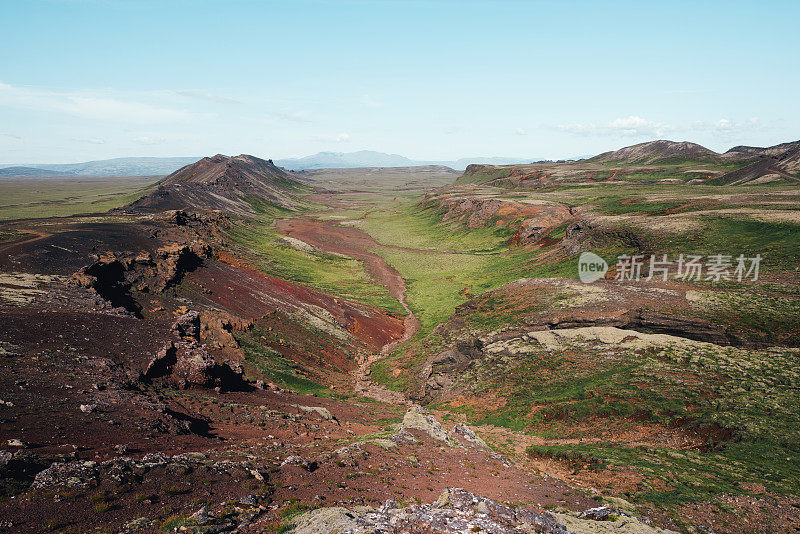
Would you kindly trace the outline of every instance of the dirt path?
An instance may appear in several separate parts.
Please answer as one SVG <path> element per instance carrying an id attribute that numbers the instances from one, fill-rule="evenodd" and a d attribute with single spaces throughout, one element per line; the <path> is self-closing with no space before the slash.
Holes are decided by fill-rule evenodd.
<path id="1" fill-rule="evenodd" d="M 369 250 L 380 245 L 370 236 L 361 230 L 307 217 L 298 217 L 290 219 L 276 220 L 277 230 L 284 235 L 300 240 L 332 253 L 342 254 L 363 262 L 366 270 L 376 281 L 387 288 L 391 296 L 397 299 L 406 311 L 404 322 L 404 332 L 402 337 L 385 345 L 380 352 L 369 355 L 353 372 L 355 390 L 360 394 L 380 401 L 395 404 L 406 404 L 410 402 L 399 392 L 390 390 L 371 381 L 369 377 L 371 364 L 385 357 L 398 345 L 410 339 L 419 329 L 419 322 L 407 304 L 405 297 L 406 289 L 405 281 L 397 270 L 390 266 L 383 258 Z"/>
<path id="2" fill-rule="evenodd" d="M 16 247 L 32 243 L 37 241 L 51 236 L 52 234 L 33 230 L 23 229 L 14 229 L 14 231 L 21 233 L 33 235 L 34 237 L 19 241 L 14 241 L 10 243 L 6 243 L 0 246 L 0 252 L 5 252 Z"/>

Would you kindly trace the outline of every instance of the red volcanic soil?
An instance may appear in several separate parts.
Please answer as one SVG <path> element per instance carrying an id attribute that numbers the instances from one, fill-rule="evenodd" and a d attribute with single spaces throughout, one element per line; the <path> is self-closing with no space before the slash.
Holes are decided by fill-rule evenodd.
<path id="1" fill-rule="evenodd" d="M 405 283 L 399 273 L 376 254 L 369 252 L 369 249 L 380 245 L 365 232 L 355 228 L 342 226 L 306 217 L 276 220 L 276 226 L 278 231 L 290 237 L 298 239 L 316 246 L 327 251 L 345 255 L 363 262 L 368 273 L 388 289 L 393 297 L 402 300 L 405 292 Z"/>
<path id="2" fill-rule="evenodd" d="M 264 274 L 243 264 L 233 265 L 226 262 L 235 260 L 227 255 L 221 255 L 221 261 L 210 261 L 207 266 L 188 275 L 184 287 L 191 292 L 192 300 L 197 304 L 222 308 L 241 317 L 253 320 L 256 325 L 268 326 L 280 334 L 284 341 L 280 346 L 270 342 L 264 344 L 284 353 L 289 350 L 293 359 L 301 363 L 319 362 L 318 355 L 324 354 L 323 367 L 330 365 L 342 371 L 348 371 L 356 365 L 352 354 L 360 349 L 369 352 L 375 352 L 403 335 L 403 320 L 368 306 L 338 298 L 331 295 Z M 302 319 L 289 322 L 286 317 L 296 317 L 304 313 L 319 316 L 321 310 L 343 330 L 350 333 L 359 346 L 352 346 L 331 336 L 324 336 L 302 326 L 306 321 Z M 298 349 L 304 345 L 308 347 L 305 351 Z"/>
<path id="3" fill-rule="evenodd" d="M 13 346 L 13 356 L 4 357 L 4 372 L 0 372 L 0 389 L 3 401 L 14 403 L 2 409 L 3 423 L 0 427 L 0 442 L 15 438 L 24 440 L 36 454 L 63 454 L 78 458 L 92 458 L 96 455 L 108 455 L 114 444 L 125 443 L 145 452 L 194 449 L 200 446 L 196 435 L 187 431 L 181 421 L 190 419 L 183 414 L 171 412 L 167 406 L 129 387 L 133 380 L 167 338 L 170 324 L 162 321 L 94 313 L 22 307 L 1 309 L 0 340 Z M 98 405 L 94 413 L 82 413 L 80 405 Z"/>

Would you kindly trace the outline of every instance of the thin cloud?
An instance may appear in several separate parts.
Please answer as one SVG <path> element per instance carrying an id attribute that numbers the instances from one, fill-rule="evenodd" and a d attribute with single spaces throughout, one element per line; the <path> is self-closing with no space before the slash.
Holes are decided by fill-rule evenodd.
<path id="1" fill-rule="evenodd" d="M 378 108 L 383 106 L 383 103 L 375 99 L 369 95 L 366 94 L 361 97 L 360 102 L 365 106 L 371 108 Z"/>
<path id="2" fill-rule="evenodd" d="M 646 119 L 636 116 L 631 116 L 624 118 L 619 118 L 607 123 L 600 123 L 573 124 L 557 126 L 559 130 L 577 135 L 588 136 L 645 137 L 651 138 L 663 137 L 674 133 L 699 134 L 710 134 L 722 139 L 735 139 L 741 137 L 750 132 L 763 129 L 764 125 L 756 118 L 751 118 L 744 121 L 738 121 L 724 118 L 712 121 L 697 120 L 690 123 L 672 125 Z"/>
<path id="3" fill-rule="evenodd" d="M 107 142 L 103 139 L 99 138 L 87 138 L 85 139 L 81 138 L 73 138 L 73 140 L 78 142 L 92 144 L 101 145 L 99 144 L 104 144 Z"/>
<path id="4" fill-rule="evenodd" d="M 158 107 L 146 103 L 121 99 L 106 95 L 81 92 L 61 92 L 45 91 L 13 86 L 0 82 L 0 106 L 28 109 L 39 111 L 67 114 L 91 119 L 141 123 L 171 121 L 184 119 L 189 116 L 185 111 Z"/>
<path id="5" fill-rule="evenodd" d="M 166 139 L 159 137 L 143 136 L 132 139 L 132 141 L 138 144 L 147 145 L 153 145 L 165 143 Z"/>
<path id="6" fill-rule="evenodd" d="M 308 112 L 302 111 L 298 111 L 296 112 L 268 112 L 268 115 L 273 118 L 284 121 L 300 123 L 309 123 L 310 121 L 308 118 Z"/>
<path id="7" fill-rule="evenodd" d="M 17 140 L 22 140 L 22 137 L 18 135 L 9 133 L 0 133 L 0 136 L 9 138 Z"/>
<path id="8" fill-rule="evenodd" d="M 319 134 L 313 136 L 314 140 L 328 142 L 341 143 L 350 141 L 351 137 L 348 133 L 340 133 L 338 134 Z"/>
<path id="9" fill-rule="evenodd" d="M 515 133 L 518 135 L 523 136 L 527 135 L 528 132 L 525 129 L 521 128 L 516 128 Z"/>
<path id="10" fill-rule="evenodd" d="M 715 121 L 696 121 L 693 123 L 693 127 L 698 130 L 705 130 L 719 132 L 726 132 L 743 131 L 760 129 L 762 126 L 758 118 L 751 118 L 745 121 L 738 121 L 726 119 L 722 119 Z"/>
<path id="11" fill-rule="evenodd" d="M 209 93 L 197 91 L 176 91 L 176 94 L 190 98 L 203 100 L 217 103 L 230 104 L 241 104 L 241 102 L 237 100 Z"/>
<path id="12" fill-rule="evenodd" d="M 651 121 L 637 116 L 631 116 L 623 118 L 618 118 L 610 122 L 598 124 L 594 123 L 559 125 L 556 129 L 577 135 L 592 136 L 602 136 L 613 135 L 625 137 L 661 136 L 667 133 L 677 131 L 675 127 L 655 121 Z"/>

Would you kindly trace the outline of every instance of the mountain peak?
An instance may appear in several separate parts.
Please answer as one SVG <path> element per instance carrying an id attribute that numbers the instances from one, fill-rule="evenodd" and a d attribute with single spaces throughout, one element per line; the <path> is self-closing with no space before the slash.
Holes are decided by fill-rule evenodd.
<path id="1" fill-rule="evenodd" d="M 239 214 L 252 213 L 254 209 L 247 200 L 253 197 L 264 200 L 289 208 L 294 207 L 295 202 L 291 194 L 304 184 L 270 161 L 246 154 L 235 156 L 217 154 L 199 160 L 183 167 L 166 177 L 157 189 L 129 206 L 138 211 L 160 211 L 169 209 L 190 208 L 205 210 L 221 210 Z"/>
<path id="2" fill-rule="evenodd" d="M 720 160 L 720 155 L 713 151 L 698 144 L 686 141 L 679 142 L 667 140 L 657 140 L 637 144 L 622 148 L 618 150 L 606 152 L 592 158 L 593 161 L 621 161 L 629 163 L 659 163 L 685 159 L 689 160 L 716 161 Z"/>

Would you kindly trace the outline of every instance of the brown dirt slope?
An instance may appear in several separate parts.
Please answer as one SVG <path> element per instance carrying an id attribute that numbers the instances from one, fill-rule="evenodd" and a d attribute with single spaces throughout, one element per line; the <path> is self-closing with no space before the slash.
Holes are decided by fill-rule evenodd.
<path id="1" fill-rule="evenodd" d="M 288 208 L 294 208 L 298 202 L 291 196 L 305 184 L 271 162 L 250 155 L 228 156 L 218 154 L 211 157 L 206 157 L 171 174 L 152 192 L 127 206 L 123 211 L 140 212 L 155 212 L 173 209 L 191 208 L 205 210 L 218 210 L 241 215 L 252 214 L 255 210 L 247 200 L 252 197 Z"/>
<path id="2" fill-rule="evenodd" d="M 695 143 L 687 142 L 676 142 L 665 140 L 658 140 L 634 145 L 614 151 L 606 152 L 594 157 L 590 161 L 609 161 L 624 161 L 630 163 L 658 163 L 667 160 L 679 158 L 713 162 L 721 161 L 720 155 L 713 151 Z"/>

